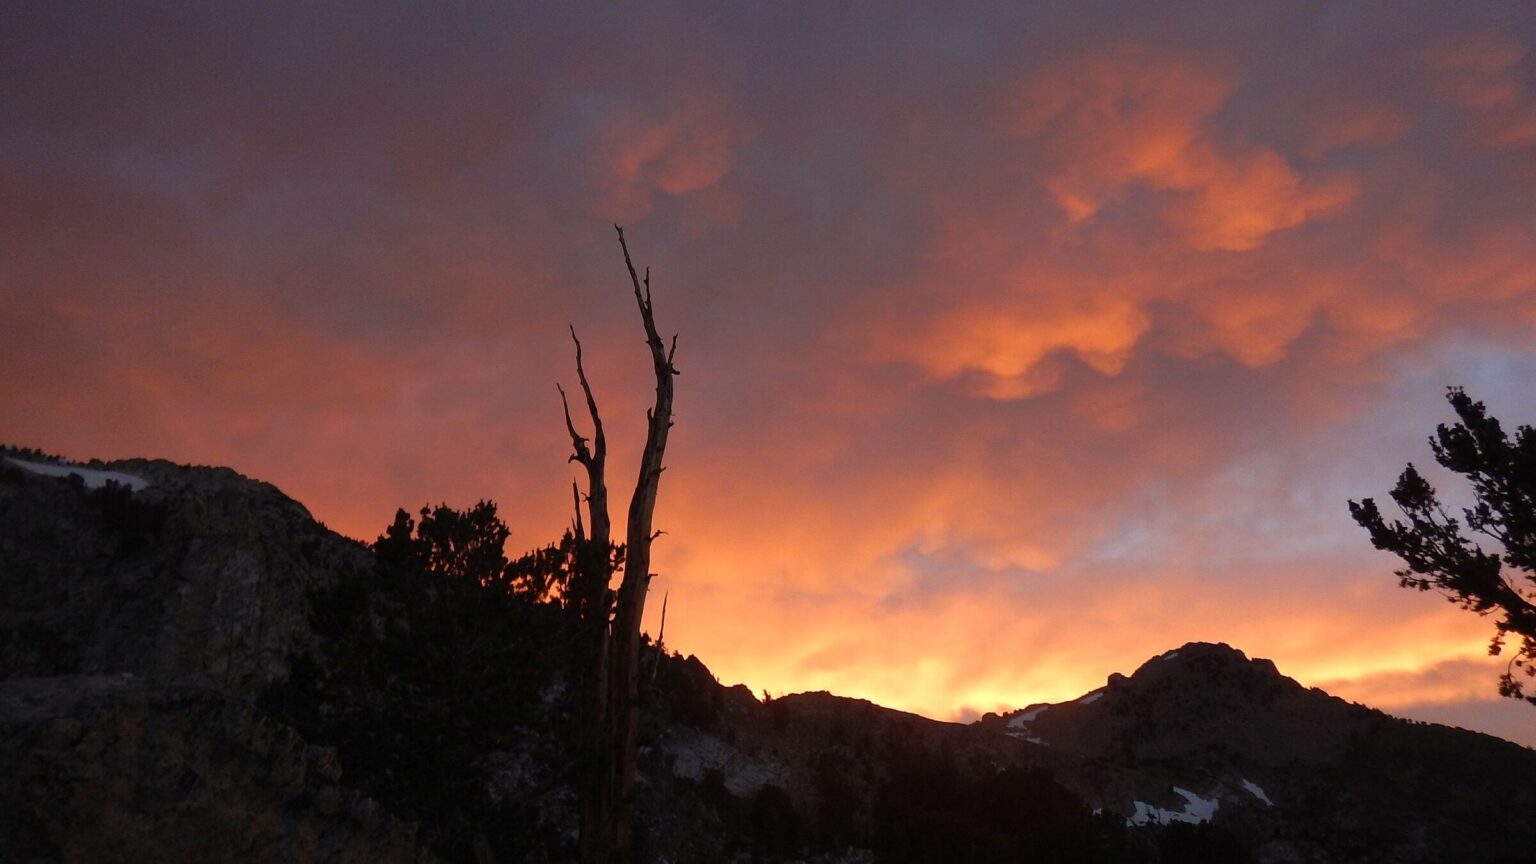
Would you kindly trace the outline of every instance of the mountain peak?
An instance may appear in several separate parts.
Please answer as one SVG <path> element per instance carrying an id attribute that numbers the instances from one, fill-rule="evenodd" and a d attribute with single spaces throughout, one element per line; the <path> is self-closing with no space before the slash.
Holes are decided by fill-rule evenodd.
<path id="1" fill-rule="evenodd" d="M 1222 689 L 1233 687 L 1271 689 L 1275 686 L 1301 687 L 1295 681 L 1281 674 L 1271 659 L 1249 658 L 1244 652 L 1225 643 L 1191 642 L 1145 661 L 1127 680 L 1143 686 L 1150 685 L 1159 686 L 1174 679 L 1182 685 Z"/>
<path id="2" fill-rule="evenodd" d="M 1224 642 L 1215 643 L 1199 641 L 1191 641 L 1170 652 L 1165 653 L 1170 654 L 1226 657 L 1242 661 L 1248 660 L 1247 655 L 1242 651 Z"/>
<path id="3" fill-rule="evenodd" d="M 1197 641 L 1192 641 L 1153 657 L 1145 662 L 1150 663 L 1158 661 L 1200 658 L 1204 659 L 1208 658 L 1223 662 L 1242 663 L 1249 662 L 1249 658 L 1243 651 L 1223 642 L 1216 643 Z"/>
<path id="4" fill-rule="evenodd" d="M 1144 759 L 1187 758 L 1220 741 L 1223 751 L 1262 759 L 1280 755 L 1305 763 L 1333 757 L 1348 744 L 1339 713 L 1349 707 L 1346 702 L 1303 686 L 1280 672 L 1271 660 L 1249 658 L 1244 652 L 1224 643 L 1191 642 L 1146 660 L 1132 675 L 1111 674 L 1105 687 L 1068 702 L 1035 707 L 1003 716 L 1011 735 L 1082 755 L 1121 752 L 1131 763 Z"/>

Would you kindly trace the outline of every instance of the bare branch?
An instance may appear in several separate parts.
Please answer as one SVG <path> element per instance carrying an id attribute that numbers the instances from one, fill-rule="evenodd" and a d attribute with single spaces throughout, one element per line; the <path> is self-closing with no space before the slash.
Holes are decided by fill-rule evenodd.
<path id="1" fill-rule="evenodd" d="M 659 624 L 657 644 L 660 646 L 664 644 L 665 626 L 668 608 L 669 595 L 669 591 L 664 593 L 663 605 L 660 624 Z"/>
<path id="2" fill-rule="evenodd" d="M 654 683 L 665 652 L 664 645 L 665 623 L 666 625 L 669 592 L 665 592 L 664 596 L 659 629 L 655 645 L 657 654 L 650 677 L 652 683 Z"/>
<path id="3" fill-rule="evenodd" d="M 574 452 L 568 461 L 575 461 L 588 466 L 592 464 L 592 456 L 587 445 L 587 439 L 579 434 L 574 426 L 568 405 L 567 396 L 561 385 L 557 383 L 557 389 L 560 394 L 566 427 L 571 438 Z"/>
<path id="4" fill-rule="evenodd" d="M 667 361 L 663 344 L 655 326 L 653 315 L 653 307 L 650 295 L 650 274 L 647 266 L 643 283 L 635 268 L 625 239 L 622 227 L 615 225 L 625 262 L 626 268 L 631 278 L 634 295 L 641 314 L 648 344 L 651 349 L 654 361 L 659 365 Z"/>
<path id="5" fill-rule="evenodd" d="M 616 229 L 628 272 L 631 278 L 637 303 L 644 312 L 647 303 L 646 299 L 642 294 L 641 284 L 630 255 L 624 235 L 623 228 L 615 223 Z M 648 288 L 649 273 L 647 269 L 646 280 L 646 287 Z"/>
<path id="6" fill-rule="evenodd" d="M 582 387 L 590 416 L 594 425 L 594 437 L 593 441 L 594 457 L 601 461 L 606 453 L 606 441 L 602 423 L 592 390 L 584 370 L 582 347 L 572 324 L 570 330 L 576 351 L 576 363 L 579 381 Z"/>

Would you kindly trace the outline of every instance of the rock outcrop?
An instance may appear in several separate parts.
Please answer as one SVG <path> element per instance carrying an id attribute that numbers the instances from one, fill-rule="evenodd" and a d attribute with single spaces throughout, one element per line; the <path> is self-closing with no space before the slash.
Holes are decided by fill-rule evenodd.
<path id="1" fill-rule="evenodd" d="M 289 659 L 310 645 L 307 593 L 371 561 L 366 548 L 323 529 L 303 507 L 273 487 L 222 468 L 191 468 L 145 459 L 72 467 L 13 450 L 0 450 L 0 778 L 0 859 L 31 862 L 424 861 L 414 826 L 394 820 L 371 801 L 346 786 L 333 752 L 310 746 L 255 707 L 260 692 L 287 676 Z M 124 475 L 133 486 L 104 484 L 95 471 Z"/>
<path id="2" fill-rule="evenodd" d="M 1191 643 L 1148 660 L 1130 676 L 1111 675 L 1105 686 L 1071 702 L 1031 708 L 988 720 L 988 724 L 1033 741 L 1064 782 L 1095 804 L 1144 822 L 1211 821 L 1237 832 L 1261 862 L 1339 861 L 1536 861 L 1536 823 L 1524 817 L 1536 810 L 1536 751 L 1486 735 L 1400 719 L 1305 686 L 1281 674 L 1270 660 L 1253 659 L 1225 644 Z"/>
<path id="3" fill-rule="evenodd" d="M 238 697 L 254 693 L 287 675 L 288 658 L 308 642 L 306 593 L 348 570 L 370 565 L 367 549 L 316 524 L 305 508 L 270 485 L 248 479 L 227 468 L 183 467 L 162 461 L 130 460 L 90 466 L 145 480 L 147 486 L 135 492 L 122 487 L 92 488 L 82 480 L 47 476 L 23 467 L 34 462 L 0 451 L 0 651 L 0 675 L 7 677 L 130 672 L 146 682 L 196 684 Z"/>

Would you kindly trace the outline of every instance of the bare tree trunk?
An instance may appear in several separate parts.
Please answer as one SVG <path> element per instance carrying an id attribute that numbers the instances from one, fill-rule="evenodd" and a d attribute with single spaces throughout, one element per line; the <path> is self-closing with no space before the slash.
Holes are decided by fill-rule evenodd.
<path id="1" fill-rule="evenodd" d="M 616 227 L 652 357 L 655 382 L 655 405 L 647 412 L 648 428 L 637 483 L 628 511 L 624 576 L 618 591 L 614 628 L 614 658 L 610 683 L 609 706 L 614 718 L 614 739 L 619 748 L 616 769 L 617 814 L 615 840 L 617 849 L 628 850 L 631 841 L 639 711 L 639 637 L 650 577 L 651 544 L 654 539 L 653 518 L 673 411 L 675 335 L 668 350 L 655 327 L 647 267 L 643 282 L 636 273 L 621 229 Z"/>
<path id="2" fill-rule="evenodd" d="M 576 557 L 572 588 L 583 625 L 584 638 L 580 640 L 587 655 L 582 664 L 587 677 L 582 683 L 584 721 L 581 738 L 580 851 L 582 861 L 605 862 L 611 859 L 609 826 L 614 821 L 611 770 L 612 745 L 608 719 L 610 582 L 613 571 L 611 553 L 611 532 L 605 480 L 606 440 L 597 406 L 584 370 L 581 345 L 572 326 L 578 375 L 594 430 L 591 448 L 574 427 L 564 389 L 559 387 L 566 426 L 572 440 L 573 453 L 569 460 L 583 464 L 588 476 L 587 503 L 592 536 L 584 536 L 578 494 L 575 519 Z"/>
<path id="3" fill-rule="evenodd" d="M 650 350 L 656 382 L 655 405 L 647 412 L 648 428 L 636 487 L 629 506 L 624 553 L 624 575 L 619 586 L 610 629 L 610 578 L 615 571 L 605 481 L 606 442 L 598 409 L 583 367 L 581 345 L 572 328 L 579 377 L 594 430 L 591 448 L 575 428 L 563 388 L 560 394 L 574 453 L 570 458 L 586 467 L 588 479 L 587 501 L 591 534 L 584 538 L 578 497 L 576 518 L 577 560 L 573 588 L 588 635 L 585 744 L 581 817 L 581 860 L 608 864 L 629 859 L 632 838 L 639 709 L 639 637 L 650 574 L 650 546 L 659 532 L 653 531 L 653 517 L 672 414 L 675 335 L 669 348 L 663 343 L 654 323 L 648 268 L 642 280 L 634 268 L 622 229 L 615 225 Z"/>

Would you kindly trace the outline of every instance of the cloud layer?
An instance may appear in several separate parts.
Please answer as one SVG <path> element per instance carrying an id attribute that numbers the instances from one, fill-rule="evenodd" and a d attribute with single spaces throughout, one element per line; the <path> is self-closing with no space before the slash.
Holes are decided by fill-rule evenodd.
<path id="1" fill-rule="evenodd" d="M 638 256 L 653 265 L 659 321 L 680 333 L 678 426 L 659 508 L 658 587 L 671 592 L 668 641 L 761 690 L 827 688 L 945 717 L 1076 695 L 1184 640 L 1221 639 L 1354 699 L 1536 739 L 1496 712 L 1481 620 L 1401 589 L 1345 513 L 1345 499 L 1383 493 L 1444 413 L 1442 387 L 1465 384 L 1508 421 L 1536 420 L 1536 221 L 1536 18 L 1525 5 L 1336 4 L 1327 9 L 1210 3 L 1167 8 L 1082 4 L 864 10 L 823 7 L 478 7 L 442 15 L 409 3 L 317 8 L 108 10 L 50 3 L 0 14 L 0 286 L 10 336 L 0 342 L 0 438 L 81 457 L 149 455 L 230 465 L 278 484 L 338 530 L 371 539 L 398 505 L 497 498 L 525 547 L 551 540 L 567 521 L 569 477 L 554 382 L 572 380 L 566 323 L 579 327 L 620 467 L 637 453 L 649 375 L 609 223 L 623 220 Z"/>

